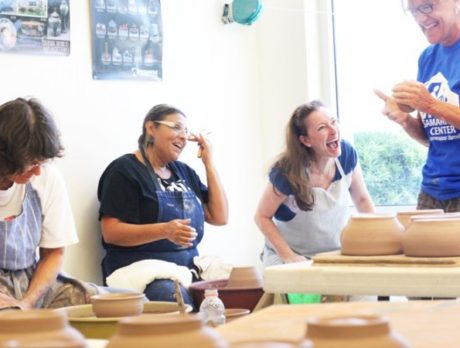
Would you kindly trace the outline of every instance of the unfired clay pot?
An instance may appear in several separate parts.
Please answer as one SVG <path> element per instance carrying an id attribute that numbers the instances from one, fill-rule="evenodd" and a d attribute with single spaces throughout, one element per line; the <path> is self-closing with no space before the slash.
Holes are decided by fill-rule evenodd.
<path id="1" fill-rule="evenodd" d="M 423 210 L 417 210 L 401 211 L 396 214 L 397 219 L 401 222 L 401 223 L 406 230 L 411 222 L 411 218 L 415 216 L 427 215 L 438 214 L 442 214 L 445 212 L 441 209 L 425 209 Z"/>
<path id="2" fill-rule="evenodd" d="M 391 330 L 387 319 L 374 315 L 358 315 L 356 316 L 346 316 L 311 319 L 307 321 L 307 331 L 306 338 L 312 342 L 314 348 L 368 348 L 372 347 L 377 348 L 409 348 L 408 343 L 399 335 Z"/>
<path id="3" fill-rule="evenodd" d="M 343 255 L 362 256 L 370 256 L 400 254 L 403 251 L 402 244 L 402 239 L 404 228 L 394 215 L 387 214 L 358 214 L 352 216 L 343 230 L 341 236 L 341 252 Z"/>
<path id="4" fill-rule="evenodd" d="M 134 293 L 111 293 L 95 295 L 91 297 L 92 308 L 96 317 L 114 317 L 133 316 L 140 315 L 143 311 L 143 309 L 145 298 L 144 294 L 132 292 Z"/>
<path id="5" fill-rule="evenodd" d="M 256 267 L 251 266 L 247 267 L 233 267 L 231 271 L 227 285 L 227 288 L 242 288 L 246 289 L 253 288 L 258 288 L 263 287 L 263 278 L 259 271 L 258 271 Z"/>
<path id="6" fill-rule="evenodd" d="M 22 310 L 0 312 L 0 348 L 83 348 L 87 347 L 86 341 L 82 334 L 68 324 L 65 314 L 57 311 L 41 309 L 31 310 L 20 311 Z"/>
<path id="7" fill-rule="evenodd" d="M 405 256 L 422 257 L 449 257 L 460 256 L 460 218 L 455 218 L 422 219 L 413 219 L 405 234 L 403 242 Z"/>
<path id="8" fill-rule="evenodd" d="M 157 347 L 166 348 L 189 347 L 212 348 L 227 348 L 228 344 L 215 329 L 204 325 L 202 321 L 199 317 L 190 315 L 180 315 L 176 316 L 162 317 L 146 315 L 135 317 L 128 317 L 120 319 L 116 334 L 110 339 L 106 348 L 148 348 Z"/>

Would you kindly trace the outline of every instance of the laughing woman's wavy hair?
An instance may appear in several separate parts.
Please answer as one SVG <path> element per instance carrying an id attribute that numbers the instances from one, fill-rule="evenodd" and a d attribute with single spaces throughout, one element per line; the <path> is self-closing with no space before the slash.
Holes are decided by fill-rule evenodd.
<path id="1" fill-rule="evenodd" d="M 35 161 L 42 161 L 62 156 L 63 148 L 60 141 L 60 135 L 55 123 L 50 113 L 38 100 L 34 99 L 17 98 L 17 99 L 7 102 L 0 106 L 0 179 L 19 173 L 23 172 L 28 165 Z"/>
<path id="2" fill-rule="evenodd" d="M 310 180 L 307 170 L 311 165 L 313 157 L 313 153 L 311 149 L 305 146 L 300 142 L 299 137 L 308 135 L 305 125 L 305 119 L 312 113 L 325 106 L 320 100 L 315 100 L 301 105 L 295 109 L 290 119 L 286 129 L 286 145 L 285 149 L 278 157 L 278 158 L 271 168 L 275 167 L 279 169 L 279 173 L 284 175 L 290 184 L 294 193 L 296 203 L 300 209 L 305 211 L 312 210 L 314 203 L 314 197 Z"/>

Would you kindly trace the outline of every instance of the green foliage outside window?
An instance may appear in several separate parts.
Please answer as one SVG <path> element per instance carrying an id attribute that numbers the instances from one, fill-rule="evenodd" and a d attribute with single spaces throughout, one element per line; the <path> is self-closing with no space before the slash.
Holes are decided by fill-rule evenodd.
<path id="1" fill-rule="evenodd" d="M 416 142 L 405 133 L 385 132 L 359 132 L 354 134 L 354 145 L 358 153 L 359 160 L 362 168 L 365 182 L 375 205 L 415 205 L 420 188 L 422 173 L 422 167 L 425 162 L 426 156 L 427 148 Z"/>

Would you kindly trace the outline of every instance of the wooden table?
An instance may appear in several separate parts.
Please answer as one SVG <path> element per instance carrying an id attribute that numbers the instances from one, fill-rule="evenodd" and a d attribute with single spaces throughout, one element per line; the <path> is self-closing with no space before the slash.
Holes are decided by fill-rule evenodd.
<path id="1" fill-rule="evenodd" d="M 460 297 L 460 258 L 438 258 L 422 259 L 412 262 L 410 258 L 402 256 L 378 257 L 364 259 L 357 257 L 339 257 L 333 253 L 328 255 L 319 253 L 319 261 L 311 261 L 267 267 L 264 271 L 264 292 L 269 293 L 314 293 L 336 295 L 361 295 L 443 297 Z"/>
<path id="2" fill-rule="evenodd" d="M 300 340 L 305 336 L 307 319 L 313 317 L 319 317 L 340 315 L 377 314 L 388 318 L 391 329 L 403 336 L 410 343 L 412 348 L 451 348 L 460 346 L 460 302 L 455 300 L 445 301 L 380 302 L 350 302 L 298 305 L 273 305 L 217 328 L 218 332 L 230 343 L 244 342 L 250 340 L 274 340 L 294 343 Z"/>

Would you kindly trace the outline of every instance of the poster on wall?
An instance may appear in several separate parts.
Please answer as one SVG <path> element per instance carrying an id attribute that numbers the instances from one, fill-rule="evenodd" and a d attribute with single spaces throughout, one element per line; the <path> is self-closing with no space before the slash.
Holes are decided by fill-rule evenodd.
<path id="1" fill-rule="evenodd" d="M 35 54 L 70 55 L 70 8 L 68 0 L 0 0 L 0 53 L 18 53 Z"/>
<path id="2" fill-rule="evenodd" d="M 146 80 L 160 81 L 162 77 L 162 44 L 163 40 L 161 14 L 160 0 L 91 0 L 92 22 L 93 62 L 93 79 Z"/>

